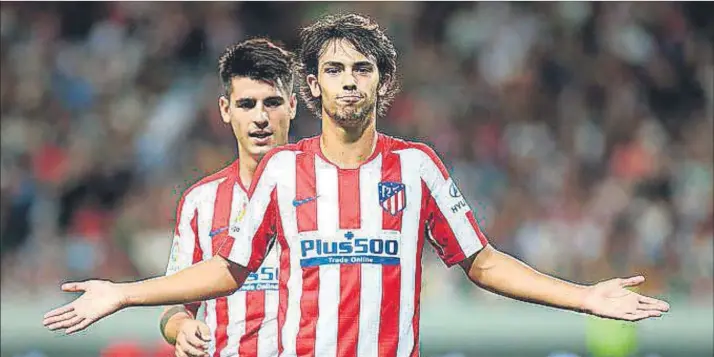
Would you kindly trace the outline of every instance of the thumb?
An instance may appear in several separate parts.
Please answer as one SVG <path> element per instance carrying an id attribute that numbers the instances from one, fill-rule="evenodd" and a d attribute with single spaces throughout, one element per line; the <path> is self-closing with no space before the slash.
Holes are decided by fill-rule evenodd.
<path id="1" fill-rule="evenodd" d="M 627 278 L 625 279 L 621 279 L 620 284 L 623 287 L 630 287 L 638 285 L 644 282 L 645 280 L 646 279 L 642 276 L 636 276 L 634 277 Z"/>
<path id="2" fill-rule="evenodd" d="M 69 282 L 71 283 L 66 283 L 61 286 L 61 289 L 66 292 L 72 292 L 85 291 L 86 289 L 86 285 L 85 283 L 77 282 Z"/>

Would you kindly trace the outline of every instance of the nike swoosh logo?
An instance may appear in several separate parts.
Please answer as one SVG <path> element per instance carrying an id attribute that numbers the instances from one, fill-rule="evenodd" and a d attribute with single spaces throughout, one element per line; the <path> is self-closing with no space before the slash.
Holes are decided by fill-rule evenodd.
<path id="1" fill-rule="evenodd" d="M 316 197 L 309 197 L 301 200 L 295 199 L 293 201 L 293 206 L 296 207 L 310 202 L 316 200 L 318 196 L 314 196 Z"/>

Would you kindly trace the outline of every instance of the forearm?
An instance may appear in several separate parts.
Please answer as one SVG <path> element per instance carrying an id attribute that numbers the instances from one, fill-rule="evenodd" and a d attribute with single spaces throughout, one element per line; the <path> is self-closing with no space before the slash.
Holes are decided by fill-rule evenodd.
<path id="1" fill-rule="evenodd" d="M 479 253 L 471 266 L 468 274 L 471 280 L 478 285 L 490 291 L 519 300 L 576 311 L 583 311 L 583 303 L 586 286 L 574 284 L 543 274 L 514 258 L 489 246 Z"/>
<path id="2" fill-rule="evenodd" d="M 161 332 L 164 338 L 169 344 L 174 345 L 183 321 L 190 320 L 195 318 L 196 311 L 189 310 L 183 305 L 176 305 L 165 309 L 161 316 L 160 327 Z"/>
<path id="3" fill-rule="evenodd" d="M 206 261 L 202 262 L 180 271 L 175 274 L 132 283 L 121 284 L 124 306 L 141 306 L 174 305 L 202 301 L 229 295 L 238 289 L 247 276 L 247 270 L 218 256 Z"/>

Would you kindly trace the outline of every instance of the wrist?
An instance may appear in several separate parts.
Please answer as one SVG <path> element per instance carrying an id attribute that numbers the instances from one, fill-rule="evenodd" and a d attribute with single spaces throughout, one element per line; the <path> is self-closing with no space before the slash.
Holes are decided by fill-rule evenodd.
<path id="1" fill-rule="evenodd" d="M 576 295 L 576 311 L 583 313 L 590 314 L 592 310 L 589 304 L 588 297 L 590 289 L 590 286 L 584 286 L 580 285 L 582 286 L 578 286 L 578 292 Z"/>

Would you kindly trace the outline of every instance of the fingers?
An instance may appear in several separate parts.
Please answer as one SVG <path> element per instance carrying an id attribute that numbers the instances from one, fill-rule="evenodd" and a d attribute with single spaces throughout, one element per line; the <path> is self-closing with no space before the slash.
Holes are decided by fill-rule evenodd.
<path id="1" fill-rule="evenodd" d="M 66 292 L 74 292 L 85 291 L 86 289 L 86 283 L 80 282 L 69 282 L 71 283 L 66 283 L 61 286 L 61 289 Z"/>
<path id="2" fill-rule="evenodd" d="M 67 321 L 77 316 L 76 312 L 72 311 L 66 313 L 61 315 L 48 318 L 43 320 L 43 325 L 51 330 L 54 330 L 53 326 L 55 326 L 59 323 Z"/>
<path id="3" fill-rule="evenodd" d="M 207 344 L 199 335 L 198 331 L 194 334 L 187 334 L 186 337 L 186 341 L 187 345 L 189 345 L 194 348 L 202 351 L 206 349 L 207 348 Z"/>
<path id="4" fill-rule="evenodd" d="M 53 331 L 59 329 L 66 329 L 74 326 L 80 323 L 84 320 L 84 317 L 76 316 L 74 316 L 74 317 L 54 323 L 48 326 L 49 329 Z"/>
<path id="5" fill-rule="evenodd" d="M 94 322 L 92 319 L 85 319 L 78 324 L 66 330 L 66 334 L 70 334 L 81 331 L 83 330 Z"/>
<path id="6" fill-rule="evenodd" d="M 200 323 L 197 327 L 197 329 L 196 334 L 198 338 L 205 342 L 209 342 L 211 338 L 210 330 L 206 324 Z"/>
<path id="7" fill-rule="evenodd" d="M 638 300 L 641 305 L 645 305 L 648 309 L 652 309 L 660 311 L 665 312 L 669 311 L 670 306 L 667 302 L 649 297 L 645 296 L 639 295 Z"/>
<path id="8" fill-rule="evenodd" d="M 75 309 L 74 308 L 70 303 L 59 308 L 53 310 L 49 312 L 44 315 L 43 320 L 45 320 L 65 314 L 73 311 Z"/>
<path id="9" fill-rule="evenodd" d="M 175 347 L 175 357 L 188 357 L 187 355 L 180 346 L 178 342 L 177 343 Z"/>
<path id="10" fill-rule="evenodd" d="M 631 313 L 626 313 L 623 318 L 624 319 L 628 321 L 639 321 L 648 318 L 654 317 L 658 317 L 662 316 L 662 312 L 661 311 L 653 310 L 638 310 L 638 311 Z"/>
<path id="11" fill-rule="evenodd" d="M 629 287 L 636 286 L 644 282 L 646 279 L 642 276 L 634 276 L 636 277 L 632 277 L 624 279 L 620 279 L 619 282 L 620 286 L 625 287 Z"/>
<path id="12" fill-rule="evenodd" d="M 206 351 L 203 347 L 199 347 L 203 342 L 199 340 L 196 336 L 188 335 L 183 335 L 177 342 L 176 346 L 177 356 L 179 351 L 184 355 L 188 357 L 209 357 Z M 189 342 L 191 338 L 194 341 Z M 196 341 L 199 346 L 196 346 Z"/>

